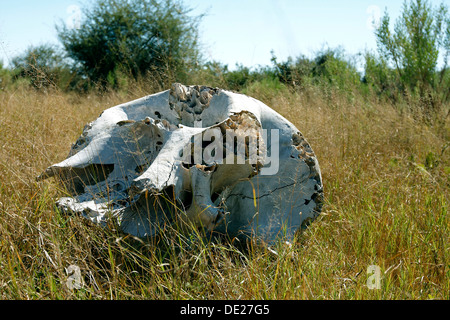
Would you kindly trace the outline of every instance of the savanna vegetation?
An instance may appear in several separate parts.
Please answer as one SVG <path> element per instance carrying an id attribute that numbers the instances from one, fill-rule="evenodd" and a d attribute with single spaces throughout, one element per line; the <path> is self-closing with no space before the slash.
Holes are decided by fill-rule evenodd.
<path id="1" fill-rule="evenodd" d="M 392 28 L 386 13 L 376 31 L 378 52 L 363 52 L 357 57 L 348 56 L 343 48 L 326 48 L 311 57 L 301 55 L 281 61 L 273 54 L 272 65 L 257 68 L 239 65 L 233 70 L 217 61 L 204 61 L 197 31 L 202 17 L 192 17 L 188 8 L 180 1 L 100 0 L 85 10 L 81 29 L 70 29 L 63 24 L 56 26 L 62 46 L 44 45 L 33 47 L 11 61 L 9 66 L 0 65 L 0 298 L 5 299 L 450 299 L 450 227 L 449 215 L 450 165 L 449 149 L 450 75 L 448 60 L 450 53 L 450 15 L 446 6 L 433 7 L 426 1 L 416 0 L 405 2 L 402 13 Z M 266 103 L 295 124 L 306 137 L 317 155 L 323 176 L 325 201 L 322 214 L 293 240 L 270 247 L 254 242 L 240 244 L 232 241 L 208 242 L 200 235 L 170 230 L 156 241 L 144 241 L 122 233 L 112 224 L 103 229 L 79 217 L 64 214 L 54 207 L 55 200 L 66 193 L 55 180 L 36 181 L 36 177 L 49 165 L 64 159 L 86 123 L 95 119 L 105 108 L 169 88 L 172 82 L 216 86 L 250 95 Z M 71 265 L 79 266 L 83 281 L 80 288 L 67 287 L 68 269 Z M 369 289 L 367 268 L 372 265 L 380 266 L 381 289 Z M 356 61 L 363 61 L 363 71 L 359 70 Z"/>

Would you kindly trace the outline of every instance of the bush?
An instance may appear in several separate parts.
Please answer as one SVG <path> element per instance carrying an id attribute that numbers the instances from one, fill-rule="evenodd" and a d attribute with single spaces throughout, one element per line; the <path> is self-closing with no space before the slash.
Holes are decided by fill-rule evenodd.
<path id="1" fill-rule="evenodd" d="M 188 78 L 189 73 L 198 65 L 199 58 L 197 25 L 201 17 L 191 17 L 187 8 L 178 1 L 172 0 L 157 1 L 133 0 L 128 1 L 110 0 L 98 0 L 92 7 L 84 10 L 85 17 L 79 29 L 70 29 L 64 24 L 57 26 L 58 36 L 68 54 L 75 62 L 81 73 L 88 77 L 93 81 L 115 86 L 121 81 L 117 76 L 123 77 L 124 74 L 135 79 L 150 76 L 160 83 L 166 84 L 175 80 L 182 81 Z"/>
<path id="2" fill-rule="evenodd" d="M 366 52 L 364 57 L 365 61 L 364 75 L 362 81 L 369 89 L 374 95 L 385 97 L 389 99 L 394 103 L 398 97 L 399 91 L 398 85 L 399 81 L 397 74 L 394 70 L 390 68 L 387 62 L 384 58 L 369 52 Z"/>
<path id="3" fill-rule="evenodd" d="M 448 91 L 449 84 L 444 76 L 446 72 L 448 57 L 450 53 L 450 18 L 447 7 L 442 3 L 438 8 L 433 8 L 427 1 L 415 0 L 408 3 L 404 1 L 402 14 L 396 22 L 393 31 L 390 27 L 390 17 L 386 11 L 379 27 L 376 31 L 378 50 L 381 56 L 394 67 L 397 73 L 400 90 L 408 89 L 412 93 L 417 92 L 420 99 L 425 100 L 432 96 L 432 91 Z M 444 65 L 440 74 L 437 70 L 438 57 L 440 53 L 444 56 Z M 448 100 L 448 93 L 440 97 Z M 434 97 L 435 99 L 440 95 Z"/>
<path id="4" fill-rule="evenodd" d="M 342 90 L 348 91 L 352 91 L 355 87 L 359 86 L 361 77 L 352 63 L 345 58 L 345 52 L 339 48 L 337 49 L 327 49 L 319 53 L 314 60 L 314 66 L 312 70 L 312 75 L 318 80 L 322 81 Z"/>
<path id="5" fill-rule="evenodd" d="M 310 59 L 302 55 L 294 59 L 290 57 L 284 62 L 278 62 L 276 57 L 272 53 L 272 58 L 273 68 L 271 73 L 282 83 L 287 85 L 292 88 L 304 89 L 309 86 L 314 85 L 324 88 L 326 90 L 336 90 L 346 92 L 352 92 L 360 86 L 361 81 L 361 77 L 353 63 L 345 57 L 344 50 L 339 48 L 335 49 L 328 48 L 317 53 L 314 59 Z"/>
<path id="6" fill-rule="evenodd" d="M 273 74 L 283 83 L 293 86 L 302 86 L 308 79 L 312 77 L 312 71 L 314 66 L 314 62 L 301 54 L 295 61 L 290 57 L 284 62 L 278 62 L 276 57 L 273 52 L 272 52 Z"/>
<path id="7" fill-rule="evenodd" d="M 22 55 L 15 57 L 12 61 L 12 73 L 14 80 L 26 79 L 34 89 L 46 89 L 50 87 L 57 88 L 68 88 L 74 76 L 64 58 L 62 53 L 58 47 L 48 44 L 44 44 L 34 47 L 29 47 Z"/>

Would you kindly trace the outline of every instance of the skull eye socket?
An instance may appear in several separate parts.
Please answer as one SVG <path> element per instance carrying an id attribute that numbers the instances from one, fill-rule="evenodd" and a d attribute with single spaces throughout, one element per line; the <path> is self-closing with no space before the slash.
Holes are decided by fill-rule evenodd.
<path id="1" fill-rule="evenodd" d="M 57 173 L 61 180 L 68 189 L 72 191 L 76 194 L 80 194 L 85 192 L 85 187 L 97 184 L 102 182 L 106 180 L 110 174 L 114 169 L 114 164 L 91 164 L 83 168 L 71 168 L 68 170 L 62 170 Z"/>

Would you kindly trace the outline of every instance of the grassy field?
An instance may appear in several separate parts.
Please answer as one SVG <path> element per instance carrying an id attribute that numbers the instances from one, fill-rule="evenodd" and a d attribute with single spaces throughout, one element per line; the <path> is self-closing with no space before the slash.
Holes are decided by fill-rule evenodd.
<path id="1" fill-rule="evenodd" d="M 227 243 L 204 243 L 199 238 L 187 239 L 175 232 L 168 232 L 158 246 L 135 239 L 119 232 L 114 226 L 106 230 L 90 224 L 80 217 L 64 215 L 54 209 L 54 201 L 65 193 L 54 180 L 36 182 L 35 178 L 48 166 L 65 159 L 72 143 L 77 139 L 86 123 L 97 118 L 103 109 L 152 93 L 143 86 L 136 86 L 132 92 L 82 96 L 56 92 L 44 93 L 22 88 L 0 92 L 0 299 L 450 299 L 450 233 L 449 224 L 450 156 L 448 122 L 430 126 L 416 120 L 408 113 L 387 103 L 349 93 L 325 92 L 313 87 L 293 92 L 281 87 L 276 92 L 261 85 L 247 88 L 246 93 L 263 101 L 294 123 L 308 140 L 317 155 L 323 176 L 325 203 L 322 215 L 291 243 L 269 248 L 253 243 L 246 249 Z M 67 269 L 71 265 L 79 266 L 84 282 L 80 289 L 69 289 Z M 372 265 L 379 266 L 381 273 L 381 289 L 370 289 L 367 284 L 368 277 L 367 268 Z"/>

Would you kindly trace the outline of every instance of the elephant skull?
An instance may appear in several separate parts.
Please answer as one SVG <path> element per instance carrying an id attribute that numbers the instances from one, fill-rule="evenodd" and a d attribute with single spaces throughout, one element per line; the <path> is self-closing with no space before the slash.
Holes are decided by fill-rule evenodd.
<path id="1" fill-rule="evenodd" d="M 323 186 L 318 162 L 311 147 L 294 125 L 262 102 L 244 95 L 206 86 L 186 86 L 176 83 L 171 89 L 107 109 L 94 121 L 86 125 L 81 135 L 72 146 L 67 159 L 48 168 L 41 174 L 40 179 L 58 176 L 71 196 L 59 199 L 56 204 L 64 210 L 79 213 L 96 223 L 104 224 L 110 219 L 116 219 L 123 231 L 138 237 L 152 237 L 163 231 L 165 225 L 180 221 L 192 223 L 210 232 L 237 237 L 255 236 L 270 241 L 282 236 L 291 237 L 299 227 L 315 218 L 321 211 Z"/>

